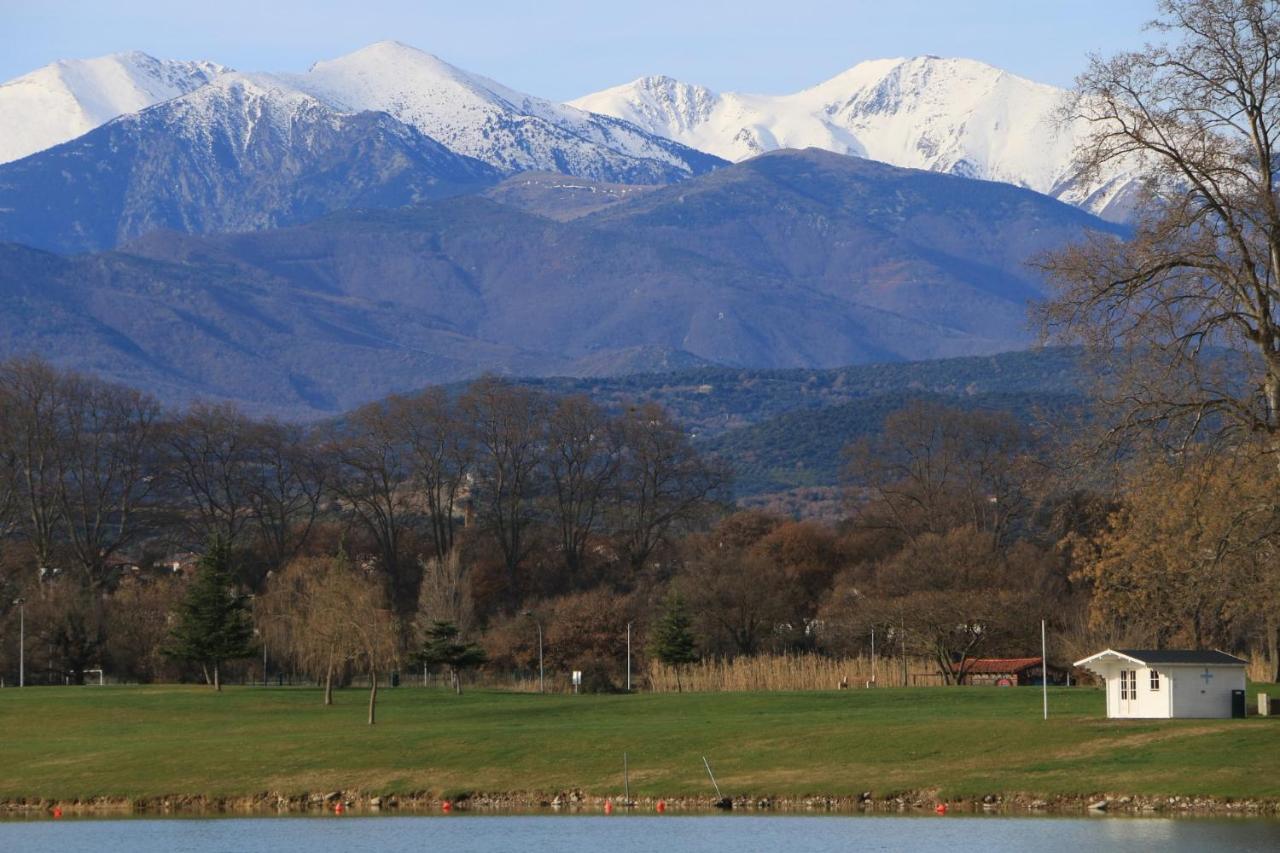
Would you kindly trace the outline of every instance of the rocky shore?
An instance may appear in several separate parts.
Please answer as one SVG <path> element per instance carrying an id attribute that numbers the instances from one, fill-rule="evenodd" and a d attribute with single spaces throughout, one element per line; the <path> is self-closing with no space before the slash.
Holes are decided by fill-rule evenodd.
<path id="1" fill-rule="evenodd" d="M 0 816 L 20 816 L 233 815 L 250 816 L 335 813 L 370 814 L 395 813 L 413 814 L 458 813 L 559 813 L 563 814 L 760 812 L 861 814 L 1046 815 L 1280 816 L 1280 799 L 1229 799 L 1189 796 L 1143 796 L 1102 794 L 1046 797 L 1022 794 L 988 794 L 980 797 L 944 798 L 935 791 L 915 791 L 880 794 L 869 790 L 853 796 L 768 797 L 639 797 L 627 802 L 623 796 L 599 796 L 576 790 L 555 793 L 461 794 L 447 798 L 428 791 L 376 796 L 352 789 L 296 794 L 269 792 L 229 797 L 186 795 L 135 798 L 105 797 L 65 800 L 36 798 L 0 800 Z"/>

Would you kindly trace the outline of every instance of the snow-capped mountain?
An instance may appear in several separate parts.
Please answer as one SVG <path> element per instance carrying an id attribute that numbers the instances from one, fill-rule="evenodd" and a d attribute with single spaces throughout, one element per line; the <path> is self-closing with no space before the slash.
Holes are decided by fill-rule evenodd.
<path id="1" fill-rule="evenodd" d="M 13 161 L 77 137 L 117 117 L 190 92 L 206 84 L 229 69 L 214 63 L 163 60 L 135 51 L 90 59 L 58 61 L 0 85 L 0 163 Z"/>
<path id="2" fill-rule="evenodd" d="M 230 72 L 189 94 L 113 120 L 72 141 L 0 167 L 0 239 L 67 253 L 109 248 L 156 230 L 194 232 L 255 230 L 308 221 L 334 211 L 357 207 L 393 207 L 483 189 L 501 178 L 499 171 L 484 163 L 456 153 L 412 127 L 381 111 L 337 111 L 279 76 Z"/>
<path id="3" fill-rule="evenodd" d="M 721 93 L 666 77 L 649 77 L 576 99 L 570 105 L 625 120 L 646 130 L 737 162 L 775 149 L 813 147 L 905 166 L 1011 183 L 1038 191 L 1112 219 L 1126 218 L 1135 175 L 1121 171 L 1093 184 L 1083 185 L 1074 179 L 1071 154 L 1087 129 L 1080 125 L 1061 126 L 1054 116 L 1066 94 L 1063 90 L 1028 80 L 977 61 L 928 57 L 866 61 L 833 78 L 801 92 L 781 96 Z"/>
<path id="4" fill-rule="evenodd" d="M 507 173 L 532 170 L 553 171 L 601 180 L 637 183 L 658 183 L 702 173 L 719 164 L 719 160 L 670 141 L 665 134 L 648 132 L 612 117 L 598 115 L 512 90 L 492 80 L 458 69 L 434 56 L 397 42 L 385 40 L 334 60 L 317 63 L 307 73 L 290 78 L 295 85 L 336 109 L 384 111 L 431 137 L 458 153 L 479 159 Z"/>
<path id="5" fill-rule="evenodd" d="M 0 164 L 70 141 L 120 116 L 176 101 L 191 101 L 172 110 L 197 121 L 218 111 L 217 104 L 249 82 L 274 106 L 268 112 L 277 118 L 302 105 L 322 107 L 338 115 L 382 111 L 460 154 L 478 159 L 506 173 L 529 170 L 555 171 L 600 180 L 633 183 L 664 183 L 708 171 L 724 161 L 611 117 L 597 115 L 512 90 L 486 78 L 463 71 L 431 55 L 397 42 L 385 41 L 316 65 L 304 74 L 241 74 L 235 87 L 210 86 L 232 72 L 211 63 L 166 62 L 138 53 L 56 63 L 0 86 Z"/>
<path id="6" fill-rule="evenodd" d="M 158 228 L 198 233 L 213 230 L 252 230 L 299 222 L 350 206 L 394 206 L 486 187 L 505 174 L 528 170 L 553 171 L 591 179 L 632 184 L 662 184 L 702 174 L 726 162 L 608 116 L 598 116 L 519 93 L 404 45 L 385 41 L 295 75 L 224 71 L 194 90 L 115 118 L 85 135 L 0 167 L 0 239 L 68 252 L 108 248 Z"/>

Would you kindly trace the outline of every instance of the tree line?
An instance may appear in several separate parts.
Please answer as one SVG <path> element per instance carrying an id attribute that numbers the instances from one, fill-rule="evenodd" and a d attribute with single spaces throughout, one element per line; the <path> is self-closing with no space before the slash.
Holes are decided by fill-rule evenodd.
<path id="1" fill-rule="evenodd" d="M 398 631 L 402 647 L 421 608 L 469 630 L 478 615 L 514 612 L 523 602 L 595 583 L 605 561 L 617 584 L 631 584 L 681 533 L 710 513 L 724 490 L 724 470 L 695 452 L 685 432 L 661 409 L 644 404 L 609 413 L 580 396 L 557 399 L 488 377 L 454 394 L 441 389 L 379 401 L 326 424 L 310 426 L 250 418 L 231 405 L 196 404 L 180 412 L 167 412 L 147 394 L 54 367 L 36 358 L 0 363 L 0 521 L 5 611 L 22 598 L 35 639 L 31 650 L 49 671 L 80 682 L 86 668 L 110 658 L 120 674 L 143 679 L 176 674 L 161 654 L 186 577 L 199 557 L 212 548 L 225 548 L 234 590 L 267 602 L 306 566 L 347 554 Z M 11 644 L 5 644 L 5 670 L 14 668 Z"/>
<path id="2" fill-rule="evenodd" d="M 846 516 L 833 525 L 733 507 L 725 500 L 727 476 L 662 410 L 641 404 L 608 411 L 581 397 L 553 397 L 488 377 L 452 393 L 442 389 L 380 401 L 327 424 L 308 426 L 253 419 L 228 406 L 199 404 L 168 414 L 144 394 L 23 359 L 0 365 L 3 424 L 3 671 L 11 682 L 16 668 L 15 600 L 26 608 L 28 672 L 78 682 L 90 667 L 105 666 L 113 677 L 144 681 L 192 678 L 220 684 L 227 666 L 240 677 L 264 678 L 256 656 L 269 651 L 274 669 L 324 685 L 325 702 L 355 675 L 368 678 L 372 721 L 379 679 L 414 666 L 440 670 L 458 690 L 467 668 L 530 674 L 540 658 L 556 680 L 571 668 L 584 671 L 587 690 L 619 688 L 630 626 L 638 672 L 647 656 L 677 665 L 702 657 L 785 652 L 865 656 L 876 635 L 881 648 L 931 660 L 945 681 L 961 682 L 966 661 L 978 656 L 1035 654 L 1040 618 L 1050 620 L 1062 659 L 1105 645 L 1208 645 L 1262 653 L 1275 667 L 1280 573 L 1271 567 L 1280 515 L 1271 504 L 1275 473 L 1260 457 L 1207 445 L 1180 457 L 1136 455 L 1082 478 L 1074 444 L 1048 436 L 1008 413 L 916 402 L 888 415 L 879 432 L 844 451 Z"/>

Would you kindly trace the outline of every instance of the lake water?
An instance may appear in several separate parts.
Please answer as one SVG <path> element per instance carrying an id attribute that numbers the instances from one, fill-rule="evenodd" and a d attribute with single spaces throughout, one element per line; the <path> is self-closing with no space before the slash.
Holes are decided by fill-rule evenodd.
<path id="1" fill-rule="evenodd" d="M 696 853 L 715 851 L 831 851 L 993 851 L 997 853 L 1090 853 L 1094 851 L 1189 853 L 1204 851 L 1280 851 L 1280 822 L 1260 819 L 1075 818 L 767 816 L 456 816 L 446 817 L 358 817 L 70 820 L 0 821 L 0 851 L 19 853 L 280 853 L 325 853 L 329 851 L 447 851 L 453 853 L 556 853 L 562 851 Z"/>

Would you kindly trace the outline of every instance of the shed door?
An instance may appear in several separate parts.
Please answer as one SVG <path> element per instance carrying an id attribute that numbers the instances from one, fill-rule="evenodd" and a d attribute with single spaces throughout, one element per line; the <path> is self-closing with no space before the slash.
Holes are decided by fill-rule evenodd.
<path id="1" fill-rule="evenodd" d="M 1122 669 L 1119 673 L 1119 716 L 1131 716 L 1136 705 L 1137 675 L 1136 670 L 1126 670 Z"/>

